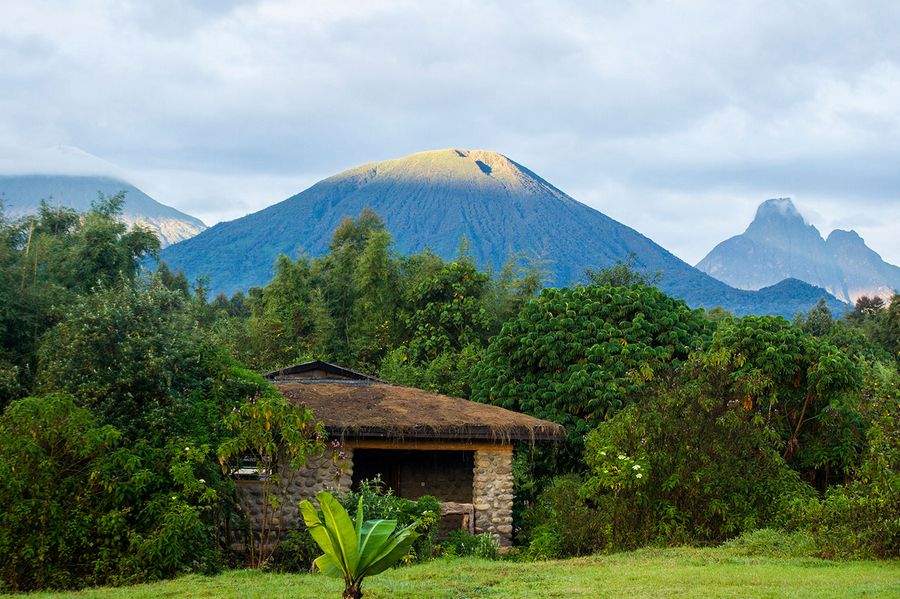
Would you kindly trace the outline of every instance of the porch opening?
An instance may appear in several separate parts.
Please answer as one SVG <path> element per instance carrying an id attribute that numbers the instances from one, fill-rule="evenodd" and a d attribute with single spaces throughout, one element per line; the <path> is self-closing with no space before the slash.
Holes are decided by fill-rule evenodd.
<path id="1" fill-rule="evenodd" d="M 441 537 L 451 530 L 462 528 L 474 532 L 473 484 L 474 480 L 474 451 L 446 450 L 404 450 L 355 448 L 353 452 L 352 488 L 357 491 L 362 481 L 380 478 L 384 486 L 392 490 L 395 495 L 413 500 L 425 495 L 432 495 L 443 503 L 440 530 Z"/>

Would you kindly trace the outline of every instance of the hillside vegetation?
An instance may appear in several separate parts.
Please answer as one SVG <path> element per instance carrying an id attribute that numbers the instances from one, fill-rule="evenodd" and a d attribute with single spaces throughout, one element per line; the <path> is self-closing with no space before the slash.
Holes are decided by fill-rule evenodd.
<path id="1" fill-rule="evenodd" d="M 648 274 L 660 273 L 659 286 L 669 294 L 685 300 L 691 307 L 723 307 L 737 314 L 778 314 L 789 317 L 809 309 L 823 297 L 835 312 L 846 308 L 821 289 L 798 281 L 758 291 L 737 290 L 697 270 L 640 233 L 579 202 L 523 166 L 498 153 L 481 150 L 444 149 L 358 166 L 321 181 L 308 189 L 263 210 L 226 223 L 220 223 L 196 237 L 166 249 L 161 256 L 172 268 L 183 271 L 191 281 L 205 275 L 212 293 L 246 291 L 272 279 L 275 260 L 281 253 L 293 258 L 301 256 L 316 257 L 326 254 L 333 231 L 344 218 L 357 216 L 363 209 L 371 209 L 382 218 L 400 253 L 408 255 L 428 249 L 444 259 L 453 258 L 464 239 L 477 266 L 497 273 L 510 258 L 522 259 L 544 270 L 549 285 L 561 286 L 584 282 L 586 269 L 602 269 L 633 258 L 634 267 Z"/>
<path id="2" fill-rule="evenodd" d="M 736 316 L 721 309 L 696 310 L 656 287 L 653 279 L 623 263 L 587 273 L 585 284 L 541 290 L 539 273 L 512 263 L 495 274 L 481 271 L 463 246 L 452 261 L 429 252 L 397 253 L 385 224 L 371 210 L 341 222 L 321 258 L 277 258 L 275 277 L 262 288 L 209 301 L 207 289 L 164 266 L 148 277 L 139 266 L 160 247 L 155 236 L 117 221 L 123 198 L 111 196 L 85 214 L 44 205 L 36 216 L 0 222 L 0 589 L 10 593 L 156 582 L 189 574 L 217 575 L 235 569 L 305 573 L 319 556 L 318 539 L 304 525 L 269 537 L 251 529 L 233 477 L 250 460 L 271 492 L 279 493 L 281 466 L 299 468 L 325 448 L 341 449 L 307 408 L 290 403 L 260 373 L 314 358 L 334 362 L 392 382 L 507 407 L 566 426 L 568 438 L 552 446 L 523 444 L 514 452 L 514 540 L 519 563 L 484 564 L 435 558 L 500 556 L 495 538 L 459 531 L 438 540 L 439 499 L 397 497 L 376 480 L 336 494 L 329 513 L 349 508 L 417 531 L 390 561 L 424 566 L 373 577 L 372 592 L 437 595 L 522 594 L 526 589 L 567 596 L 605 587 L 621 593 L 664 594 L 705 578 L 716 592 L 828 589 L 843 593 L 867 590 L 859 573 L 880 577 L 885 564 L 835 564 L 808 559 L 896 559 L 900 554 L 900 298 L 859 300 L 850 314 L 835 318 L 824 301 L 792 321 L 776 316 Z M 192 593 L 208 582 L 210 594 L 259 574 L 235 573 L 147 589 Z M 728 552 L 640 553 L 562 563 L 553 560 L 658 547 L 710 547 L 729 541 Z M 295 583 L 319 591 L 335 587 L 320 577 L 272 578 L 272 595 Z M 323 515 L 344 539 L 360 534 L 346 515 L 343 527 Z M 775 554 L 803 562 L 762 559 Z M 668 580 L 667 567 L 686 579 Z"/>

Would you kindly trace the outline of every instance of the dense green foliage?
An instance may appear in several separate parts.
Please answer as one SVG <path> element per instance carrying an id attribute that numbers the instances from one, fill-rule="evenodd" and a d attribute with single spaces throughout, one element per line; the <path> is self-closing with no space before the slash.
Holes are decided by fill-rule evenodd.
<path id="1" fill-rule="evenodd" d="M 794 498 L 812 494 L 775 449 L 778 440 L 759 415 L 716 391 L 715 381 L 723 376 L 728 362 L 696 356 L 685 370 L 685 379 L 670 392 L 662 391 L 628 407 L 602 423 L 586 437 L 585 458 L 590 473 L 579 479 L 564 479 L 546 494 L 530 518 L 539 522 L 532 536 L 533 551 L 562 555 L 621 550 L 651 544 L 711 543 L 775 522 L 781 505 Z M 566 493 L 573 505 L 566 508 Z"/>
<path id="2" fill-rule="evenodd" d="M 863 477 L 861 465 L 884 428 L 896 431 L 896 425 L 871 418 L 873 387 L 897 390 L 896 367 L 874 333 L 863 330 L 852 318 L 836 321 L 822 304 L 792 325 L 781 318 L 717 316 L 714 324 L 648 287 L 622 269 L 591 275 L 606 285 L 547 291 L 505 324 L 475 368 L 472 396 L 566 424 L 570 435 L 569 448 L 579 448 L 586 437 L 586 450 L 562 461 L 549 459 L 546 451 L 520 450 L 514 468 L 520 500 L 517 512 L 525 518 L 523 534 L 532 555 L 571 555 L 664 543 L 715 543 L 761 526 L 783 525 L 787 521 L 818 530 L 833 527 L 832 539 L 856 530 L 857 539 L 838 551 L 822 542 L 822 554 L 895 555 L 895 507 L 900 497 L 893 466 L 882 466 L 880 482 Z M 576 472 L 549 483 L 548 476 L 567 468 Z M 875 372 L 894 374 L 876 384 Z"/>
<path id="3" fill-rule="evenodd" d="M 281 536 L 278 527 L 286 507 L 284 492 L 310 457 L 321 453 L 324 445 L 324 429 L 308 408 L 291 404 L 271 386 L 260 384 L 260 391 L 233 408 L 225 418 L 228 434 L 218 446 L 218 459 L 226 475 L 233 477 L 243 468 L 254 468 L 258 476 L 258 489 L 262 505 L 262 515 L 245 534 L 247 560 L 250 566 L 258 567 L 267 564 L 277 550 Z M 246 502 L 239 502 L 248 523 L 252 521 L 252 515 Z"/>
<path id="4" fill-rule="evenodd" d="M 241 435 L 224 419 L 244 402 L 275 393 L 267 381 L 240 366 L 204 332 L 200 305 L 182 290 L 165 287 L 178 279 L 145 281 L 139 275 L 139 260 L 159 247 L 155 237 L 140 229 L 129 232 L 115 219 L 123 198 L 103 199 L 86 215 L 44 207 L 38 216 L 13 223 L 0 222 L 4 246 L 0 277 L 15 282 L 15 293 L 0 296 L 0 313 L 4 319 L 2 385 L 8 403 L 2 417 L 3 439 L 0 443 L 0 543 L 5 564 L 0 585 L 16 590 L 149 580 L 191 571 L 213 571 L 232 559 L 230 546 L 242 533 L 232 484 L 217 462 L 215 449 L 232 435 Z"/>
<path id="5" fill-rule="evenodd" d="M 128 446 L 114 427 L 99 424 L 85 408 L 78 407 L 70 396 L 59 394 L 20 400 L 11 404 L 0 420 L 0 516 L 0 552 L 5 556 L 1 571 L 4 586 L 12 590 L 77 587 L 90 584 L 119 583 L 165 577 L 188 571 L 213 571 L 222 565 L 213 527 L 219 490 L 202 478 L 210 474 L 200 449 L 167 447 L 149 455 L 145 448 Z"/>
<path id="6" fill-rule="evenodd" d="M 123 195 L 99 199 L 87 213 L 80 215 L 71 210 L 42 205 L 38 215 L 9 223 L 0 214 L 0 407 L 25 392 L 32 384 L 36 366 L 35 353 L 41 336 L 62 318 L 65 308 L 98 285 L 114 285 L 135 280 L 141 259 L 158 252 L 159 242 L 150 232 L 139 228 L 129 231 L 112 217 L 122 208 Z"/>
<path id="7" fill-rule="evenodd" d="M 809 530 L 814 536 L 821 554 L 827 557 L 895 557 L 900 555 L 900 408 L 900 376 L 895 370 L 876 363 L 865 378 L 861 407 L 863 417 L 868 423 L 866 448 L 860 462 L 854 469 L 852 478 L 844 484 L 831 487 L 821 497 L 795 498 L 782 518 L 784 526 L 791 529 Z"/>
<path id="8" fill-rule="evenodd" d="M 381 220 L 372 211 L 363 211 L 357 219 L 345 219 L 334 233 L 329 254 L 317 259 L 278 257 L 275 276 L 267 286 L 252 290 L 246 301 L 250 317 L 229 314 L 231 306 L 223 299 L 209 304 L 212 326 L 218 339 L 238 358 L 260 370 L 270 370 L 312 358 L 323 359 L 379 374 L 394 382 L 465 396 L 469 394 L 468 372 L 493 334 L 537 291 L 540 279 L 534 270 L 509 265 L 495 279 L 478 271 L 464 251 L 455 261 L 446 262 L 429 252 L 404 257 L 397 254 Z"/>
<path id="9" fill-rule="evenodd" d="M 657 544 L 713 544 L 762 527 L 790 530 L 793 538 L 813 538 L 818 555 L 841 557 L 894 557 L 900 552 L 898 320 L 900 301 L 861 300 L 847 317 L 834 317 L 824 303 L 791 322 L 775 317 L 735 317 L 723 310 L 693 311 L 623 265 L 589 274 L 590 285 L 541 291 L 538 271 L 512 263 L 496 274 L 480 272 L 464 244 L 451 262 L 429 252 L 400 256 L 380 219 L 369 210 L 341 223 L 323 257 L 278 258 L 274 280 L 264 287 L 209 301 L 205 280 L 190 288 L 185 277 L 162 266 L 151 278 L 140 275 L 139 262 L 157 246 L 144 230 L 127 231 L 114 220 L 122 198 L 103 199 L 86 217 L 46 207 L 32 219 L 0 223 L 0 548 L 2 588 L 14 590 L 142 581 L 245 563 L 284 570 L 306 570 L 317 553 L 307 531 L 250 528 L 230 478 L 250 460 L 263 477 L 272 524 L 283 509 L 278 486 L 323 445 L 323 432 L 306 410 L 293 407 L 258 373 L 317 357 L 376 374 L 389 381 L 477 399 L 561 422 L 570 436 L 560 447 L 537 444 L 518 447 L 515 458 L 517 538 L 532 558 L 572 555 Z M 362 501 L 365 515 L 417 526 L 419 535 L 403 555 L 403 562 L 426 561 L 441 552 L 437 531 L 440 507 L 436 498 L 403 499 L 370 483 L 336 498 L 350 512 Z M 447 555 L 494 555 L 486 539 L 457 533 L 442 546 Z"/>
<path id="10" fill-rule="evenodd" d="M 713 393 L 724 400 L 742 403 L 747 410 L 753 410 L 762 417 L 767 427 L 778 433 L 783 443 L 783 456 L 799 470 L 824 477 L 838 478 L 857 459 L 863 433 L 859 421 L 857 399 L 853 393 L 862 383 L 859 367 L 847 356 L 832 345 L 809 334 L 777 317 L 746 317 L 722 323 L 717 330 L 708 351 L 707 367 L 721 367 L 721 375 L 713 381 Z"/>
<path id="11" fill-rule="evenodd" d="M 473 375 L 473 398 L 530 414 L 563 424 L 567 428 L 571 452 L 580 454 L 582 437 L 607 416 L 647 394 L 652 385 L 663 384 L 672 378 L 692 350 L 700 347 L 711 328 L 699 312 L 689 310 L 682 302 L 671 298 L 654 288 L 639 284 L 625 287 L 591 286 L 544 290 L 538 299 L 526 305 L 517 316 L 506 323 L 491 344 Z"/>

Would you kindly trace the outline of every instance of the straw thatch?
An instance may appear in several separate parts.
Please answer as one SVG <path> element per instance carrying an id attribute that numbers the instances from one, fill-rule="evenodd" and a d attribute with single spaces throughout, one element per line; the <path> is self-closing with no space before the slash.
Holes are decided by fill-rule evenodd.
<path id="1" fill-rule="evenodd" d="M 564 438 L 564 429 L 557 424 L 494 406 L 428 392 L 418 389 L 392 385 L 368 378 L 343 378 L 338 375 L 307 378 L 304 374 L 328 372 L 320 364 L 315 368 L 296 367 L 300 371 L 270 373 L 270 377 L 288 400 L 310 408 L 323 423 L 331 436 L 346 439 L 429 439 L 503 442 L 520 441 L 555 440 Z"/>

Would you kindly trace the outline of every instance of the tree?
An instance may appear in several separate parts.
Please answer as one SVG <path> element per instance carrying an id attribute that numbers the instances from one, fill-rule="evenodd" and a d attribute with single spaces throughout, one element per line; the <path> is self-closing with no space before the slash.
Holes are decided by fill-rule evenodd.
<path id="1" fill-rule="evenodd" d="M 323 448 L 324 430 L 321 424 L 316 422 L 311 410 L 289 404 L 274 388 L 260 381 L 263 392 L 245 401 L 225 418 L 230 434 L 218 447 L 219 461 L 226 475 L 234 478 L 242 468 L 252 468 L 258 475 L 258 486 L 262 500 L 263 511 L 260 519 L 254 522 L 250 506 L 240 503 L 251 526 L 246 543 L 248 564 L 252 567 L 259 567 L 267 563 L 278 547 L 281 531 L 276 528 L 285 507 L 286 491 L 291 485 L 299 469 L 305 465 L 309 457 L 321 452 Z"/>
<path id="2" fill-rule="evenodd" d="M 749 530 L 774 525 L 782 507 L 791 499 L 813 493 L 788 466 L 776 448 L 778 444 L 760 416 L 722 395 L 707 381 L 727 375 L 725 362 L 697 359 L 695 355 L 685 366 L 677 384 L 668 389 L 659 388 L 653 395 L 617 413 L 587 436 L 585 458 L 591 473 L 580 494 L 588 499 L 601 523 L 597 550 L 618 550 L 642 546 L 661 538 L 672 544 L 720 542 Z"/>
<path id="3" fill-rule="evenodd" d="M 530 414 L 564 424 L 569 434 L 569 460 L 576 461 L 580 455 L 583 436 L 609 415 L 645 395 L 652 384 L 663 383 L 672 377 L 691 351 L 700 347 L 709 331 L 709 325 L 699 312 L 651 287 L 640 285 L 620 287 L 590 285 L 566 289 L 545 289 L 537 299 L 528 303 L 515 318 L 507 322 L 490 344 L 473 377 L 472 392 L 474 399 Z"/>
<path id="4" fill-rule="evenodd" d="M 210 478 L 203 449 L 182 440 L 164 452 L 148 453 L 141 444 L 127 444 L 119 431 L 97 419 L 67 394 L 53 394 L 13 401 L 0 419 L 0 552 L 4 556 L 0 571 L 5 588 L 21 591 L 43 588 L 67 588 L 158 579 L 187 571 L 212 572 L 221 566 L 222 558 L 213 521 L 222 498 L 222 487 Z"/>
<path id="5" fill-rule="evenodd" d="M 638 256 L 632 252 L 623 260 L 618 261 L 612 266 L 598 270 L 588 268 L 585 274 L 590 285 L 625 287 L 636 285 L 656 286 L 662 277 L 660 272 L 647 273 L 638 270 Z"/>
<path id="6" fill-rule="evenodd" d="M 879 314 L 885 307 L 885 302 L 881 297 L 877 296 L 871 297 L 864 295 L 856 300 L 853 312 L 849 315 L 851 318 L 861 320 Z"/>
<path id="7" fill-rule="evenodd" d="M 834 320 L 830 310 L 825 299 L 821 298 L 818 302 L 805 316 L 798 316 L 796 323 L 802 330 L 814 336 L 819 337 L 826 336 L 831 330 L 834 325 Z"/>
<path id="8" fill-rule="evenodd" d="M 810 335 L 779 317 L 748 317 L 720 323 L 704 358 L 711 372 L 723 373 L 710 382 L 715 394 L 757 412 L 780 437 L 784 456 L 792 466 L 812 476 L 839 477 L 857 459 L 862 433 L 853 393 L 860 386 L 861 374 L 858 365 L 827 341 Z"/>
<path id="9" fill-rule="evenodd" d="M 39 349 L 38 386 L 45 392 L 64 391 L 72 394 L 104 422 L 115 426 L 131 439 L 150 438 L 162 442 L 171 437 L 190 434 L 208 440 L 213 431 L 221 430 L 221 417 L 250 390 L 233 375 L 234 362 L 209 340 L 190 313 L 188 299 L 179 292 L 152 285 L 147 288 L 127 286 L 101 289 L 76 301 L 57 326 L 46 335 Z"/>
<path id="10" fill-rule="evenodd" d="M 61 318 L 65 308 L 73 303 L 79 295 L 90 293 L 95 287 L 135 281 L 143 259 L 158 252 L 159 242 L 149 231 L 137 228 L 130 231 L 117 219 L 125 197 L 119 194 L 111 197 L 100 197 L 83 216 L 67 208 L 52 208 L 43 202 L 37 215 L 12 222 L 0 217 L 0 361 L 8 364 L 7 373 L 15 372 L 15 384 L 2 385 L 8 390 L 17 388 L 19 393 L 26 391 L 32 386 L 35 369 L 35 354 L 40 337 Z M 0 406 L 13 397 L 0 395 Z"/>

